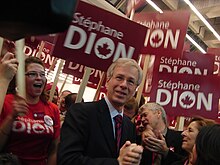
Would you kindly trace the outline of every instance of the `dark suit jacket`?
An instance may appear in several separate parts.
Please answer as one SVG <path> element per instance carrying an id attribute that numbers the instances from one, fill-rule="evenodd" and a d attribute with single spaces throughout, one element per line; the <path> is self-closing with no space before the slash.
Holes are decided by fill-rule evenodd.
<path id="1" fill-rule="evenodd" d="M 165 138 L 167 145 L 170 149 L 166 158 L 162 158 L 161 163 L 161 165 L 169 165 L 173 162 L 183 159 L 186 155 L 186 153 L 182 148 L 182 138 L 181 133 L 180 131 L 176 131 L 169 129 L 167 129 L 167 132 Z M 148 151 L 149 150 L 144 150 L 142 157 L 142 159 L 140 165 L 152 165 L 152 152 Z M 172 150 L 174 151 L 171 151 Z"/>
<path id="2" fill-rule="evenodd" d="M 170 165 L 185 165 L 185 161 L 186 162 L 188 158 L 184 158 L 184 159 L 177 161 L 176 161 Z"/>
<path id="3" fill-rule="evenodd" d="M 96 102 L 78 103 L 72 105 L 67 113 L 66 117 L 61 129 L 61 140 L 58 149 L 58 165 L 119 165 L 117 160 L 118 154 L 116 150 L 116 144 L 114 139 L 113 128 L 110 113 L 107 104 L 104 99 Z M 123 117 L 122 129 L 121 146 L 128 140 L 135 143 L 135 127 L 131 121 L 127 117 Z"/>

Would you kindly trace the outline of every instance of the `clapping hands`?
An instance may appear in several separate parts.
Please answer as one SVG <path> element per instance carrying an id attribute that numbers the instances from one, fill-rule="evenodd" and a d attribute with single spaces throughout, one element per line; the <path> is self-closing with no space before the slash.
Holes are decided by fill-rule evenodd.
<path id="1" fill-rule="evenodd" d="M 119 156 L 118 159 L 119 165 L 139 165 L 140 163 L 140 162 L 142 155 L 143 151 L 143 147 L 139 145 L 138 145 L 135 143 L 131 143 L 130 141 L 126 141 L 126 143 L 124 144 L 120 150 Z"/>

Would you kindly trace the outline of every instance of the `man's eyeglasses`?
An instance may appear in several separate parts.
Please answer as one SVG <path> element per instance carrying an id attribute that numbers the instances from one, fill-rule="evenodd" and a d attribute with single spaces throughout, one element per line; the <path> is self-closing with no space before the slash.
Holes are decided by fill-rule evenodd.
<path id="1" fill-rule="evenodd" d="M 28 72 L 24 74 L 30 78 L 37 78 L 39 75 L 41 78 L 45 78 L 45 73 L 43 72 L 38 72 L 30 71 L 32 72 Z"/>
<path id="2" fill-rule="evenodd" d="M 127 84 L 132 87 L 137 85 L 136 81 L 135 80 L 131 78 L 127 79 L 123 76 L 121 75 L 116 75 L 112 77 L 117 81 L 121 83 L 125 81 L 126 81 Z"/>

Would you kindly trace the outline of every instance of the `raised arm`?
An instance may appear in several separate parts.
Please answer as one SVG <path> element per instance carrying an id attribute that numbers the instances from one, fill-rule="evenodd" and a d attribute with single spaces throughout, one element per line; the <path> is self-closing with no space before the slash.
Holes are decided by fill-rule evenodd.
<path id="1" fill-rule="evenodd" d="M 0 82 L 1 86 L 0 91 L 0 114 L 1 114 L 5 96 L 10 82 L 16 73 L 18 68 L 18 62 L 17 60 L 12 53 L 8 52 L 7 52 L 0 61 Z"/>

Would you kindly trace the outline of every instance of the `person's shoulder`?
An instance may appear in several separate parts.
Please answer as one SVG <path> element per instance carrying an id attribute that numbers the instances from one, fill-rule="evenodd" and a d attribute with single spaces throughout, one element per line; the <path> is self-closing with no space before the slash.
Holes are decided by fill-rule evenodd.
<path id="1" fill-rule="evenodd" d="M 188 161 L 188 157 L 183 157 L 183 158 L 172 163 L 171 165 L 183 165 L 187 163 Z"/>
<path id="2" fill-rule="evenodd" d="M 14 99 L 14 94 L 7 94 L 5 97 L 5 99 Z"/>
<path id="3" fill-rule="evenodd" d="M 135 128 L 135 124 L 130 120 L 130 118 L 125 115 L 123 115 L 123 119 L 125 123 L 127 123 L 128 126 L 132 128 Z"/>
<path id="4" fill-rule="evenodd" d="M 7 94 L 5 97 L 4 103 L 8 103 L 11 104 L 14 99 L 15 96 L 12 94 Z"/>
<path id="5" fill-rule="evenodd" d="M 73 114 L 77 113 L 90 115 L 88 114 L 91 114 L 91 116 L 94 112 L 96 115 L 96 113 L 103 110 L 106 110 L 108 107 L 105 101 L 101 100 L 97 100 L 99 101 L 82 102 L 72 104 L 68 111 L 69 113 Z"/>
<path id="6" fill-rule="evenodd" d="M 126 122 L 131 123 L 133 123 L 129 117 L 124 114 L 123 113 L 123 118 Z"/>
<path id="7" fill-rule="evenodd" d="M 82 102 L 77 103 L 73 104 L 74 107 L 79 106 L 86 108 L 90 108 L 89 109 L 93 107 L 96 108 L 94 107 L 106 105 L 107 106 L 106 102 L 102 99 L 97 101 Z"/>
<path id="8" fill-rule="evenodd" d="M 49 106 L 50 106 L 55 109 L 58 109 L 58 106 L 55 104 L 51 102 L 47 102 Z"/>
<path id="9" fill-rule="evenodd" d="M 180 131 L 168 128 L 167 131 L 171 133 L 181 135 L 182 131 Z"/>
<path id="10" fill-rule="evenodd" d="M 166 137 L 169 138 L 179 140 L 183 139 L 182 138 L 182 134 L 181 136 L 182 131 L 178 131 L 173 129 L 169 129 L 168 127 Z"/>
<path id="11" fill-rule="evenodd" d="M 47 102 L 46 106 L 48 106 L 50 110 L 53 110 L 51 111 L 55 112 L 59 113 L 59 109 L 57 105 L 51 102 Z"/>

